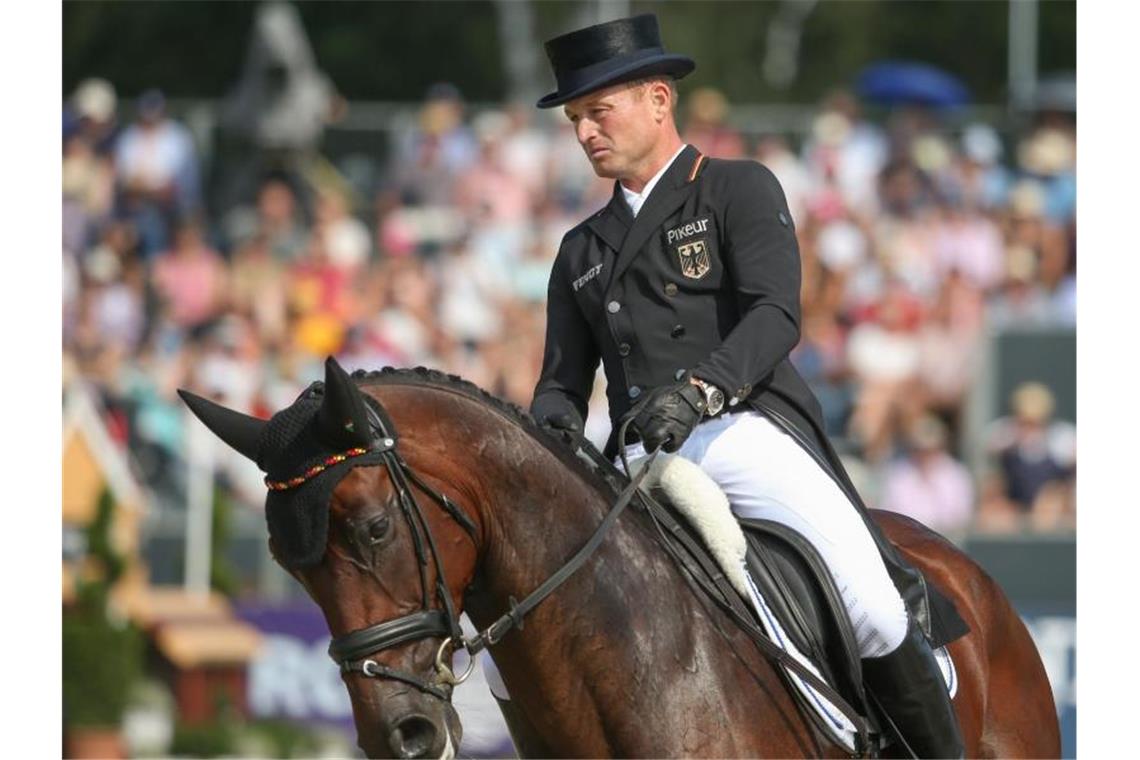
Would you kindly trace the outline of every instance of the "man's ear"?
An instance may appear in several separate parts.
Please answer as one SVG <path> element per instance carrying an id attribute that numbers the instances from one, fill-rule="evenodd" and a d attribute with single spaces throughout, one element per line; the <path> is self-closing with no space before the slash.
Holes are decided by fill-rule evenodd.
<path id="1" fill-rule="evenodd" d="M 655 81 L 650 83 L 650 95 L 655 111 L 655 120 L 661 122 L 672 110 L 670 100 L 670 92 L 668 86 L 660 81 Z"/>

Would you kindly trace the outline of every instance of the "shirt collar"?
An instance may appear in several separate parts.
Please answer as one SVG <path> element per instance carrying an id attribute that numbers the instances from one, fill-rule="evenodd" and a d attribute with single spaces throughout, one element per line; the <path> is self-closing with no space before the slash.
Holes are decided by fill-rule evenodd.
<path id="1" fill-rule="evenodd" d="M 629 206 L 634 217 L 636 217 L 640 209 L 657 183 L 664 174 L 681 153 L 688 146 L 683 144 L 678 150 L 646 184 L 642 191 L 639 193 L 631 191 L 619 182 L 624 198 Z"/>

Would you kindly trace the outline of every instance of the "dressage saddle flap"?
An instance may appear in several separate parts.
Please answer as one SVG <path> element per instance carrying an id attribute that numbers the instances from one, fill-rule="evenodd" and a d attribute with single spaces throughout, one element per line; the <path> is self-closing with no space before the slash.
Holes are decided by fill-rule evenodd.
<path id="1" fill-rule="evenodd" d="M 788 527 L 774 521 L 741 519 L 748 547 L 746 561 L 749 572 L 763 597 L 794 645 L 816 663 L 825 679 L 853 704 L 864 705 L 861 666 L 854 634 L 839 592 L 821 557 L 806 539 Z"/>

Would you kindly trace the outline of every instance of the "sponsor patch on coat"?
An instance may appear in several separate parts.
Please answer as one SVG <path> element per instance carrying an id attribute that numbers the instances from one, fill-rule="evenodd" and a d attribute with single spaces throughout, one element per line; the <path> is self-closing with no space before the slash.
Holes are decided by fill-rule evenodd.
<path id="1" fill-rule="evenodd" d="M 686 277 L 692 279 L 699 279 L 708 273 L 711 268 L 711 256 L 705 239 L 699 239 L 680 244 L 676 248 L 680 263 L 682 274 Z"/>
<path id="2" fill-rule="evenodd" d="M 581 276 L 575 279 L 572 283 L 572 287 L 575 292 L 579 290 L 584 285 L 596 277 L 603 267 L 603 263 L 599 263 L 589 269 Z"/>
<path id="3" fill-rule="evenodd" d="M 680 242 L 694 236 L 708 231 L 709 217 L 702 217 L 683 224 L 675 228 L 666 231 L 666 240 L 668 244 Z"/>

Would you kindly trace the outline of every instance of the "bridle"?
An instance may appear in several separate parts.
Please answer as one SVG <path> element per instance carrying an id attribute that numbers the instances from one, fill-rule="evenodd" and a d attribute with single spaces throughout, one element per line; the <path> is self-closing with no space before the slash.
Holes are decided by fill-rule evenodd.
<path id="1" fill-rule="evenodd" d="M 359 673 L 365 676 L 399 681 L 446 701 L 450 701 L 453 687 L 466 681 L 474 667 L 476 654 L 488 646 L 496 645 L 512 628 L 522 628 L 524 616 L 558 587 L 588 559 L 632 498 L 649 468 L 651 461 L 631 480 L 587 543 L 556 572 L 520 602 L 511 597 L 510 610 L 485 629 L 468 639 L 464 635 L 449 592 L 444 570 L 433 534 L 410 484 L 414 484 L 428 495 L 478 544 L 475 524 L 453 501 L 418 477 L 396 449 L 398 440 L 394 425 L 378 400 L 363 394 L 370 424 L 371 451 L 379 454 L 394 486 L 400 507 L 411 532 L 421 581 L 421 610 L 333 638 L 327 652 L 344 673 Z M 385 666 L 371 658 L 378 652 L 425 638 L 442 638 L 434 659 L 435 678 L 429 681 L 414 674 Z M 457 676 L 450 666 L 450 655 L 461 646 L 471 656 L 465 672 Z M 436 573 L 435 595 L 441 607 L 432 607 L 428 578 L 429 562 L 434 564 Z"/>

